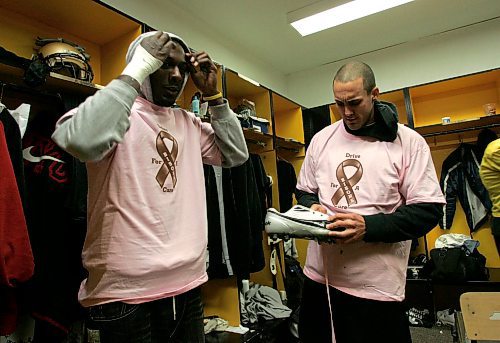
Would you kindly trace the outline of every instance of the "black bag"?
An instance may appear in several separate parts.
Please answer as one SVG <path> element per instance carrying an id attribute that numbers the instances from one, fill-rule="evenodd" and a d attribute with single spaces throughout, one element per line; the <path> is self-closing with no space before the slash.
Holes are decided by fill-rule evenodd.
<path id="1" fill-rule="evenodd" d="M 285 256 L 285 277 L 284 282 L 287 295 L 287 301 L 286 306 L 293 310 L 292 311 L 299 307 L 302 295 L 302 290 L 305 277 L 299 262 L 294 258 L 289 256 Z"/>
<path id="2" fill-rule="evenodd" d="M 430 270 L 430 275 L 431 279 L 439 281 L 484 281 L 489 279 L 489 273 L 486 267 L 486 258 L 475 248 L 471 254 L 463 247 L 455 247 L 453 248 L 435 248 L 430 251 L 430 261 L 431 265 Z"/>

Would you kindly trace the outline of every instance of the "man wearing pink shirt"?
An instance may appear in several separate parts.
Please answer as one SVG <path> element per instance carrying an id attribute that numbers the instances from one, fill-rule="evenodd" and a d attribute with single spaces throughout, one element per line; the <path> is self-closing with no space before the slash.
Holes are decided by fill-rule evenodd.
<path id="1" fill-rule="evenodd" d="M 336 104 L 342 116 L 342 120 L 332 124 L 316 134 L 311 141 L 297 182 L 297 197 L 300 204 L 330 215 L 328 227 L 336 243 L 321 245 L 312 240 L 309 244 L 304 272 L 307 277 L 304 286 L 301 305 L 299 329 L 301 342 L 332 342 L 332 326 L 337 343 L 362 343 L 371 342 L 402 343 L 411 342 L 408 320 L 402 302 L 405 293 L 406 271 L 412 239 L 423 236 L 438 223 L 444 202 L 428 146 L 423 138 L 413 130 L 397 122 L 397 113 L 394 105 L 377 100 L 379 93 L 373 72 L 365 63 L 355 61 L 345 64 L 334 77 L 333 88 Z"/>
<path id="2" fill-rule="evenodd" d="M 86 163 L 89 183 L 88 204 L 88 227 L 82 257 L 89 276 L 82 283 L 78 297 L 81 304 L 89 309 L 90 324 L 99 330 L 101 343 L 204 342 L 203 311 L 199 286 L 207 281 L 206 265 L 207 225 L 203 164 L 231 167 L 243 164 L 249 156 L 239 121 L 217 88 L 217 68 L 205 52 L 191 53 L 187 45 L 180 37 L 164 32 L 150 32 L 140 36 L 130 45 L 127 55 L 127 66 L 119 77 L 59 120 L 52 138 L 62 148 Z M 208 102 L 211 112 L 211 123 L 204 123 L 192 113 L 175 106 L 175 101 L 183 89 L 189 76 Z"/>

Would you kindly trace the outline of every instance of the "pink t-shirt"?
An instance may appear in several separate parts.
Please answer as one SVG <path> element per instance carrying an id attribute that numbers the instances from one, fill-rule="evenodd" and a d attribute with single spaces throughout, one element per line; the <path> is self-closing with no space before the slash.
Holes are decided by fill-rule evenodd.
<path id="1" fill-rule="evenodd" d="M 88 207 L 88 230 L 82 256 L 84 265 L 90 276 L 82 282 L 78 298 L 83 306 L 90 306 L 113 301 L 123 301 L 129 303 L 140 303 L 183 293 L 207 281 L 206 266 L 207 227 L 205 189 L 202 163 L 221 165 L 221 154 L 215 143 L 215 137 L 212 127 L 184 110 L 157 106 L 138 96 L 130 114 L 130 127 L 122 142 L 118 144 L 100 161 L 87 163 L 89 182 Z"/>
<path id="2" fill-rule="evenodd" d="M 374 138 L 353 136 L 346 131 L 342 120 L 327 127 L 314 136 L 308 149 L 298 180 L 297 188 L 306 192 L 318 194 L 320 202 L 327 210 L 329 214 L 353 212 L 362 215 L 368 215 L 380 213 L 393 213 L 400 205 L 426 202 L 444 203 L 444 198 L 440 189 L 429 148 L 424 139 L 418 133 L 398 123 L 398 135 L 394 142 L 379 141 Z M 326 283 L 326 275 L 330 285 L 346 293 L 363 298 L 386 301 L 403 301 L 406 279 L 406 270 L 411 242 L 406 241 L 395 243 L 367 243 L 363 241 L 350 244 L 319 244 L 311 240 L 308 247 L 306 265 L 303 272 L 315 282 Z M 325 272 L 324 259 L 327 265 L 327 274 Z"/>

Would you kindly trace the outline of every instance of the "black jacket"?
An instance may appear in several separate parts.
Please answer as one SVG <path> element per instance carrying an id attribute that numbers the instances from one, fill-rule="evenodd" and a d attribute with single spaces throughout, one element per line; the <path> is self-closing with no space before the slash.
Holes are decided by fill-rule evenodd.
<path id="1" fill-rule="evenodd" d="M 209 262 L 207 271 L 210 278 L 225 278 L 229 276 L 227 262 L 231 265 L 233 274 L 243 279 L 250 279 L 250 273 L 259 271 L 264 268 L 265 262 L 262 242 L 265 214 L 267 209 L 265 199 L 266 174 L 259 156 L 251 155 L 249 159 L 241 166 L 222 169 L 222 185 L 224 212 L 224 237 L 222 233 L 216 176 L 212 166 L 204 165 L 205 182 L 207 202 L 208 242 Z M 225 258 L 223 245 L 228 246 L 229 262 Z"/>
<path id="2" fill-rule="evenodd" d="M 488 193 L 481 181 L 479 174 L 479 169 L 481 161 L 480 153 L 474 145 L 463 143 L 444 160 L 441 175 L 440 184 L 446 199 L 446 203 L 445 210 L 439 223 L 442 229 L 450 229 L 452 225 L 454 216 L 456 209 L 456 200 L 458 199 L 465 213 L 466 217 L 467 223 L 471 231 L 476 231 L 487 219 L 492 206 Z"/>

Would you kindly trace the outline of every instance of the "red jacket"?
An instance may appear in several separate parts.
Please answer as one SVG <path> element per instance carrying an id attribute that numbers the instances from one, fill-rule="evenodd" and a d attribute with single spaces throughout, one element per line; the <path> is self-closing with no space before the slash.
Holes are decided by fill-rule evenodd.
<path id="1" fill-rule="evenodd" d="M 7 146 L 3 124 L 0 121 L 0 335 L 6 335 L 15 331 L 17 315 L 15 303 L 15 293 L 13 289 L 18 283 L 26 281 L 33 275 L 34 269 L 34 262 L 21 200 Z"/>

